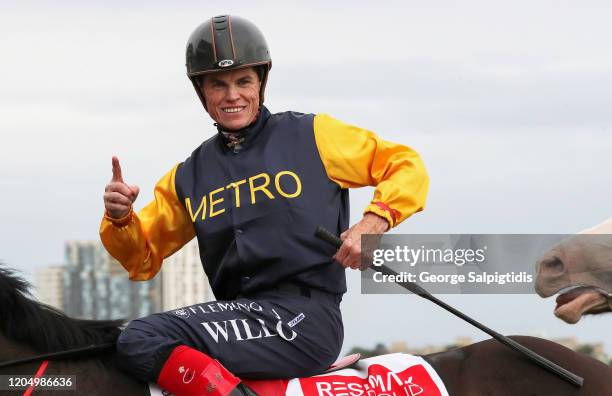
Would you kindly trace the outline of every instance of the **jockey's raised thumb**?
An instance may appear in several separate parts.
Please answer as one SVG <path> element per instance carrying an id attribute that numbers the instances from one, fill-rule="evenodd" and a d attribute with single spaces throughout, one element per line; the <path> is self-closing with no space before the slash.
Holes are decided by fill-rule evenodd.
<path id="1" fill-rule="evenodd" d="M 126 182 L 123 181 L 123 175 L 121 172 L 121 165 L 119 162 L 119 158 L 113 155 L 113 178 L 111 179 L 111 183 L 121 183 L 125 184 L 130 191 L 130 195 L 128 197 L 132 202 L 136 201 L 140 192 L 140 187 L 134 185 L 129 187 Z"/>
<path id="2" fill-rule="evenodd" d="M 140 190 L 137 185 L 128 185 L 123 181 L 122 171 L 118 157 L 114 156 L 112 158 L 112 176 L 111 183 L 119 183 L 123 184 L 127 187 L 129 191 L 129 195 L 125 195 L 131 200 L 132 204 L 136 200 Z"/>
<path id="3" fill-rule="evenodd" d="M 124 183 L 122 176 L 122 172 L 118 157 L 114 156 L 112 158 L 112 177 L 111 182 L 119 182 Z"/>

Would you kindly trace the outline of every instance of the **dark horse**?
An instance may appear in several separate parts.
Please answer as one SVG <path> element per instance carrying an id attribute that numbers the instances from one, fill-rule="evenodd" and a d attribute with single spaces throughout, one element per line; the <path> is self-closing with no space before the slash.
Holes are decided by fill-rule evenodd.
<path id="1" fill-rule="evenodd" d="M 484 341 L 466 347 L 423 357 L 434 367 L 445 384 L 450 395 L 478 396 L 483 395 L 514 395 L 589 395 L 598 396 L 609 394 L 612 387 L 612 368 L 596 360 L 549 341 L 530 337 L 513 337 L 518 341 L 547 358 L 584 378 L 584 385 L 581 389 L 571 385 L 544 370 L 493 340 Z M 54 309 L 27 298 L 29 285 L 10 270 L 0 267 L 0 362 L 51 352 L 114 341 L 119 334 L 118 321 L 90 321 L 73 319 Z M 77 358 L 51 360 L 45 372 L 46 375 L 76 375 L 77 390 L 71 391 L 63 390 L 53 391 L 34 390 L 34 394 L 49 395 L 149 395 L 148 386 L 130 377 L 115 367 L 114 354 L 110 352 Z M 37 361 L 0 369 L 0 375 L 32 375 L 37 372 L 42 362 Z M 0 390 L 0 395 L 16 395 L 24 392 Z"/>

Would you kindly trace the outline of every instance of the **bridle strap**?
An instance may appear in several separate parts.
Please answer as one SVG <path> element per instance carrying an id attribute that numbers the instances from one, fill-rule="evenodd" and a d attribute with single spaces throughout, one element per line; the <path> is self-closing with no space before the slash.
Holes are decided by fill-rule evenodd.
<path id="1" fill-rule="evenodd" d="M 95 345 L 91 345 L 84 347 L 61 351 L 38 355 L 33 356 L 0 363 L 0 368 L 23 364 L 35 361 L 62 358 L 70 358 L 86 356 L 96 353 L 100 353 L 109 351 L 115 349 L 115 342 L 107 343 Z"/>

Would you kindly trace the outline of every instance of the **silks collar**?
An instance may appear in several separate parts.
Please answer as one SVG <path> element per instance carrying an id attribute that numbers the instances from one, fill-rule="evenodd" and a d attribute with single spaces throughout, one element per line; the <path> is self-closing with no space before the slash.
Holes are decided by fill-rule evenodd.
<path id="1" fill-rule="evenodd" d="M 235 153 L 237 153 L 249 145 L 252 140 L 265 125 L 270 116 L 270 113 L 266 107 L 262 105 L 259 109 L 258 113 L 254 121 L 246 127 L 239 130 L 227 130 L 217 123 L 214 124 L 217 128 L 219 136 L 223 146 Z"/>

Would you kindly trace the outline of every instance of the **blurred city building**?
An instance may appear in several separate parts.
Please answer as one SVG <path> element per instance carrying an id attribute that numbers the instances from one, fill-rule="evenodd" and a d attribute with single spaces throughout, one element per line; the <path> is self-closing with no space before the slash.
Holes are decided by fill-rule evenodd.
<path id="1" fill-rule="evenodd" d="M 63 302 L 63 286 L 64 266 L 59 265 L 42 267 L 36 270 L 34 279 L 35 291 L 35 295 L 39 301 L 58 309 L 62 310 L 64 305 Z"/>
<path id="2" fill-rule="evenodd" d="M 108 254 L 99 241 L 70 241 L 65 243 L 65 265 L 41 268 L 37 274 L 36 287 L 39 300 L 62 310 L 69 316 L 90 319 L 132 319 L 163 311 L 214 299 L 211 289 L 200 262 L 197 243 L 194 239 L 171 257 L 166 259 L 159 274 L 151 280 L 142 282 L 129 281 L 127 271 L 113 258 Z"/>
<path id="3" fill-rule="evenodd" d="M 473 340 L 469 337 L 460 336 L 455 338 L 455 342 L 450 344 L 442 345 L 428 345 L 419 347 L 413 346 L 409 346 L 405 341 L 400 341 L 392 342 L 388 347 L 389 353 L 408 353 L 416 355 L 422 355 L 435 353 L 469 345 L 473 343 Z"/>
<path id="4" fill-rule="evenodd" d="M 200 302 L 204 302 L 214 300 L 214 296 L 202 266 L 200 259 L 197 239 L 194 238 L 191 242 L 184 246 L 181 250 L 165 260 L 161 272 L 161 303 L 162 311 L 165 311 L 194 304 Z"/>
<path id="5" fill-rule="evenodd" d="M 110 256 L 99 242 L 89 241 L 69 241 L 65 245 L 64 302 L 64 311 L 70 316 L 91 319 L 114 319 L 125 318 L 129 319 L 150 314 L 159 310 L 160 306 L 160 283 L 158 278 L 148 282 L 130 282 L 125 271 L 116 260 Z"/>
<path id="6" fill-rule="evenodd" d="M 559 338 L 551 340 L 553 341 L 575 351 L 581 352 L 593 357 L 603 362 L 612 364 L 612 356 L 609 356 L 606 354 L 604 345 L 602 342 L 596 343 L 582 343 L 577 340 L 577 338 L 572 336 L 572 337 Z"/>

